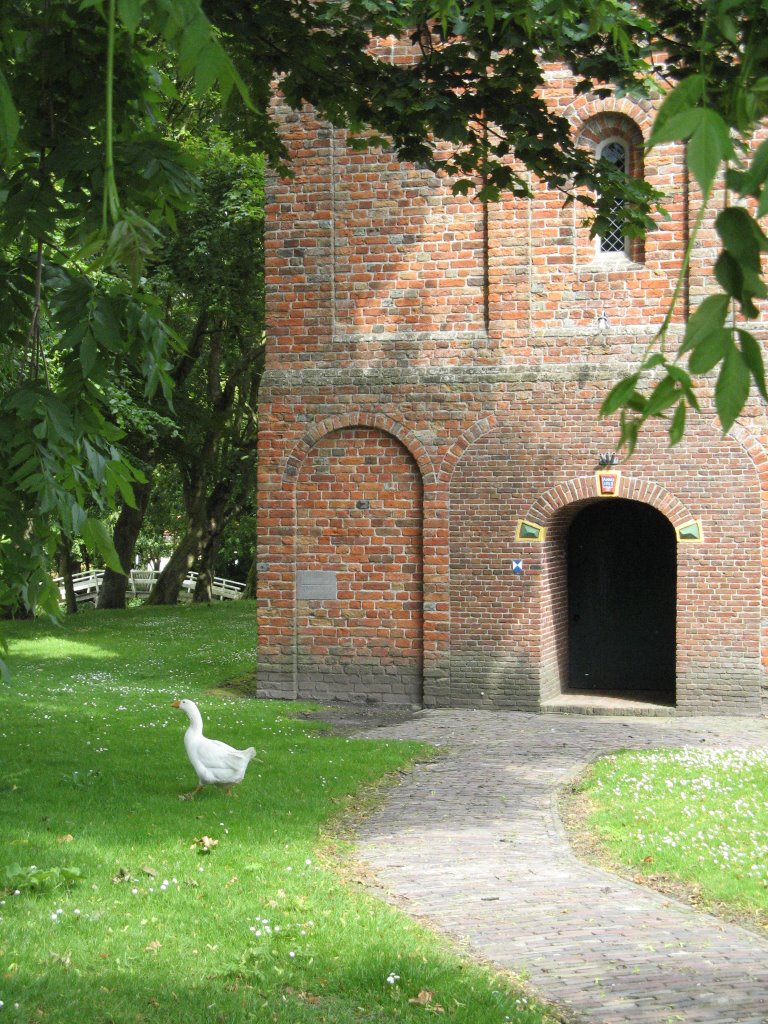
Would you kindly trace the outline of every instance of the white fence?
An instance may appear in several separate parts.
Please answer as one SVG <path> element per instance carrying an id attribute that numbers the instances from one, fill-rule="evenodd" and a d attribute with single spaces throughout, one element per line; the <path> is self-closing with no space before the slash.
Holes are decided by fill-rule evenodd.
<path id="1" fill-rule="evenodd" d="M 77 603 L 96 603 L 104 574 L 104 570 L 90 570 L 74 574 L 72 578 L 74 592 Z M 132 596 L 147 597 L 160 574 L 159 570 L 130 570 L 127 594 Z M 221 600 L 237 599 L 241 597 L 245 587 L 245 583 L 214 576 L 212 587 L 212 595 L 214 599 Z M 189 572 L 183 582 L 180 594 L 180 600 L 191 600 L 196 585 L 198 574 L 194 572 Z M 62 601 L 65 600 L 64 578 L 59 577 L 55 581 L 59 588 Z"/>

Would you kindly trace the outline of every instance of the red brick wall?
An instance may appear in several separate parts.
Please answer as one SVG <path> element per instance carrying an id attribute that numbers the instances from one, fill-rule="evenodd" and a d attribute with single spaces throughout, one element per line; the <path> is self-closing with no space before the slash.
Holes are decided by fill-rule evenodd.
<path id="1" fill-rule="evenodd" d="M 609 386 L 641 357 L 666 312 L 689 229 L 687 208 L 697 200 L 686 181 L 679 145 L 647 153 L 642 173 L 668 193 L 669 220 L 629 256 L 599 256 L 577 209 L 541 188 L 530 203 L 507 199 L 488 210 L 487 255 L 478 204 L 451 196 L 447 184 L 419 169 L 399 166 L 389 154 L 351 152 L 341 131 L 332 133 L 307 115 L 285 115 L 285 139 L 294 156 L 295 179 L 271 182 L 267 215 L 268 367 L 261 393 L 259 457 L 259 686 L 264 696 L 339 696 L 355 699 L 533 709 L 568 686 L 563 653 L 567 639 L 564 546 L 569 522 L 583 503 L 597 499 L 594 478 L 598 453 L 616 447 L 616 423 L 599 422 L 596 411 Z M 756 407 L 730 437 L 722 438 L 711 413 L 693 419 L 684 444 L 669 450 L 662 424 L 648 425 L 637 456 L 622 466 L 625 495 L 657 507 L 676 526 L 695 516 L 704 521 L 704 544 L 678 544 L 677 704 L 680 711 L 757 713 L 768 637 L 761 635 L 761 616 L 768 575 L 761 553 L 768 539 L 766 421 Z M 625 100 L 574 99 L 567 74 L 551 68 L 549 99 L 590 145 L 601 130 L 625 130 L 637 162 L 652 121 L 652 108 Z M 337 572 L 336 600 L 298 600 L 296 572 Z M 693 300 L 707 291 L 715 240 L 708 226 L 693 257 L 689 285 Z M 549 528 L 544 544 L 515 542 L 515 525 L 524 516 Z M 669 343 L 674 349 L 683 321 L 683 306 L 674 319 Z M 710 381 L 699 388 L 706 407 L 713 387 Z M 512 573 L 512 560 L 524 559 L 524 573 Z M 371 509 L 356 509 L 356 500 L 371 500 Z"/>

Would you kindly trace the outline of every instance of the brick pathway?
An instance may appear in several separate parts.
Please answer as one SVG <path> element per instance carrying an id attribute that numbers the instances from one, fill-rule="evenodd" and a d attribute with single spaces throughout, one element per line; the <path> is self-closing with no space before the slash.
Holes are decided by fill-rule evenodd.
<path id="1" fill-rule="evenodd" d="M 768 939 L 697 912 L 676 901 L 579 862 L 572 853 L 554 806 L 554 792 L 596 755 L 623 747 L 639 748 L 665 745 L 768 746 L 768 721 L 732 719 L 612 718 L 455 710 L 422 712 L 410 721 L 375 730 L 375 738 L 417 739 L 447 747 L 448 753 L 436 763 L 420 766 L 392 792 L 385 806 L 359 830 L 359 850 L 385 890 L 414 915 L 423 915 L 481 956 L 527 977 L 541 997 L 563 1004 L 579 1020 L 609 1024 L 768 1024 Z"/>

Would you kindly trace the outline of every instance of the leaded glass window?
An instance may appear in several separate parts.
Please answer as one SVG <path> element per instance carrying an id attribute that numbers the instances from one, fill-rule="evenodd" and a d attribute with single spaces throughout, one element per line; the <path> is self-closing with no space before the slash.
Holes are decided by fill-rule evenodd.
<path id="1" fill-rule="evenodd" d="M 624 233 L 620 213 L 623 203 L 619 200 L 614 205 L 609 216 L 609 227 L 599 239 L 599 252 L 604 253 L 627 253 L 627 239 Z M 626 173 L 628 169 L 628 154 L 626 145 L 617 139 L 601 143 L 596 156 L 611 163 L 620 171 Z"/>

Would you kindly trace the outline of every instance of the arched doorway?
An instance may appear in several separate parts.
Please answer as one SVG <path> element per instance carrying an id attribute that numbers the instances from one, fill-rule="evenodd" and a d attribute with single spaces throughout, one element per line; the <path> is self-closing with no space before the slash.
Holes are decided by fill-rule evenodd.
<path id="1" fill-rule="evenodd" d="M 676 619 L 676 537 L 671 523 L 651 505 L 623 499 L 609 499 L 590 504 L 578 513 L 569 527 L 567 539 L 568 617 L 568 689 L 572 692 L 604 693 L 634 699 L 648 699 L 671 704 L 675 703 Z"/>

